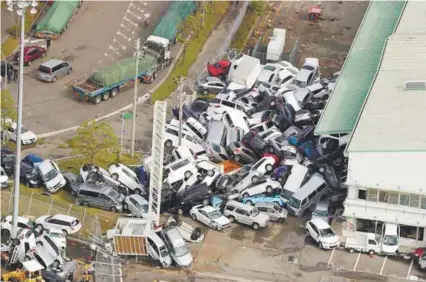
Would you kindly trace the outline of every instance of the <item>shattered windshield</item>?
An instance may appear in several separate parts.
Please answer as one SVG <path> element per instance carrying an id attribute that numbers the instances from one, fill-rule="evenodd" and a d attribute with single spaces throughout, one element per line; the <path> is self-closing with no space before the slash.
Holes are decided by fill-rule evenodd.
<path id="1" fill-rule="evenodd" d="M 45 173 L 44 177 L 46 182 L 48 182 L 52 180 L 58 175 L 58 171 L 55 169 L 50 170 L 46 175 Z"/>

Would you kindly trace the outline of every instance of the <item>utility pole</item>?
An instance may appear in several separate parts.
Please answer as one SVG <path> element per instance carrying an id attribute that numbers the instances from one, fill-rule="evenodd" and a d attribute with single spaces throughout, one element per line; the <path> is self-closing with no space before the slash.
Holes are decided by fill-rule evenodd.
<path id="1" fill-rule="evenodd" d="M 139 37 L 136 41 L 136 52 L 135 56 L 136 60 L 135 79 L 134 84 L 135 82 L 134 89 L 134 94 L 133 109 L 132 126 L 132 130 L 131 151 L 131 155 L 132 159 L 134 157 L 135 143 L 136 120 L 137 109 L 138 91 L 137 93 L 138 85 L 138 80 L 139 68 L 138 70 L 139 59 L 141 55 L 140 45 L 140 41 Z"/>
<path id="2" fill-rule="evenodd" d="M 181 146 L 182 142 L 182 136 L 183 116 L 183 103 L 185 99 L 185 92 L 182 92 L 182 91 L 184 84 L 185 77 L 181 76 L 177 78 L 174 78 L 176 84 L 177 82 L 178 86 L 178 90 L 179 110 L 179 138 L 178 145 Z"/>

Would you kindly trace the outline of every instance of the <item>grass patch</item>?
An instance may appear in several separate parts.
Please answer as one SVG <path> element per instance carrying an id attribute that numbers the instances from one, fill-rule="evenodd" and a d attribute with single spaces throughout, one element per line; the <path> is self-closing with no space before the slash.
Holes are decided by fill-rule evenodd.
<path id="1" fill-rule="evenodd" d="M 248 9 L 244 18 L 231 43 L 231 49 L 236 49 L 240 51 L 244 48 L 245 44 L 246 44 L 247 38 L 253 26 L 256 22 L 258 16 L 255 11 Z"/>
<path id="2" fill-rule="evenodd" d="M 176 88 L 177 86 L 173 79 L 175 77 L 183 76 L 186 77 L 189 69 L 195 61 L 198 55 L 201 51 L 205 43 L 209 37 L 211 32 L 216 25 L 221 21 L 223 17 L 227 12 L 229 6 L 229 2 L 217 2 L 216 5 L 221 5 L 221 9 L 213 10 L 206 12 L 205 17 L 205 24 L 196 37 L 193 37 L 187 45 L 185 52 L 176 63 L 174 68 L 170 75 L 166 80 L 152 95 L 151 100 L 153 104 L 157 101 L 166 99 Z"/>
<path id="3" fill-rule="evenodd" d="M 5 42 L 1 44 L 1 48 L 2 50 L 1 55 L 1 59 L 3 59 L 7 57 L 13 53 L 18 46 L 19 45 L 18 41 L 19 40 L 12 37 L 8 37 Z"/>

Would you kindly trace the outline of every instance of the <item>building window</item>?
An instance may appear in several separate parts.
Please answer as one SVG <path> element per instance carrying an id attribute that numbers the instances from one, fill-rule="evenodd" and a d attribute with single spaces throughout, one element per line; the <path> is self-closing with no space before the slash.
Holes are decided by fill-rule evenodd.
<path id="1" fill-rule="evenodd" d="M 360 219 L 358 217 L 356 227 L 357 227 L 356 231 L 363 232 L 375 233 L 375 225 L 376 227 L 375 221 L 372 220 Z"/>
<path id="2" fill-rule="evenodd" d="M 398 205 L 398 201 L 399 193 L 395 192 L 389 192 L 388 194 L 389 200 L 389 204 L 393 204 Z"/>
<path id="3" fill-rule="evenodd" d="M 410 199 L 409 194 L 400 194 L 399 201 L 399 205 L 408 206 L 409 206 Z"/>
<path id="4" fill-rule="evenodd" d="M 418 227 L 418 237 L 417 237 L 419 241 L 423 241 L 424 239 L 424 227 Z"/>
<path id="5" fill-rule="evenodd" d="M 410 202 L 409 206 L 412 207 L 419 208 L 420 200 L 420 195 L 412 194 L 410 194 Z"/>
<path id="6" fill-rule="evenodd" d="M 359 189 L 358 192 L 358 198 L 361 199 L 366 200 L 367 191 L 365 190 L 363 190 Z"/>
<path id="7" fill-rule="evenodd" d="M 386 191 L 379 191 L 379 202 L 386 203 L 388 203 L 389 195 L 390 194 Z"/>
<path id="8" fill-rule="evenodd" d="M 378 196 L 378 189 L 368 189 L 367 192 L 367 200 L 370 201 L 377 202 Z"/>
<path id="9" fill-rule="evenodd" d="M 400 225 L 400 237 L 411 239 L 417 240 L 417 227 L 404 225 Z"/>
<path id="10" fill-rule="evenodd" d="M 420 207 L 422 209 L 426 209 L 426 196 L 421 196 L 421 200 Z"/>

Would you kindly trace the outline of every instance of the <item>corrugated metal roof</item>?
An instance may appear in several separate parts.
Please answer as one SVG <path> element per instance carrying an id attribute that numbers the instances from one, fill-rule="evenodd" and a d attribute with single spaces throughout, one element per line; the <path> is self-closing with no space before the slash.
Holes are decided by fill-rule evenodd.
<path id="1" fill-rule="evenodd" d="M 351 133 L 354 127 L 360 111 L 370 88 L 380 62 L 381 57 L 386 39 L 392 34 L 405 4 L 405 1 L 371 1 L 353 43 L 344 65 L 340 76 L 333 92 L 327 104 L 324 112 L 316 128 L 315 134 Z"/>
<path id="2" fill-rule="evenodd" d="M 410 1 L 406 7 L 395 34 L 389 38 L 379 71 L 361 113 L 348 148 L 348 152 L 379 151 L 426 151 L 426 90 L 405 90 L 405 81 L 426 81 L 426 2 L 420 2 Z"/>

